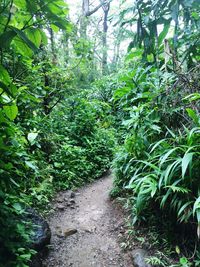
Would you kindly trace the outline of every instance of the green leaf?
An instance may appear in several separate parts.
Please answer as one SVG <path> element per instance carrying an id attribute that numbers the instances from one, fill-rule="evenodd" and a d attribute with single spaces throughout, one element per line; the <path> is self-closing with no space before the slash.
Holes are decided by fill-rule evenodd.
<path id="1" fill-rule="evenodd" d="M 48 43 L 48 39 L 46 35 L 43 31 L 40 31 L 41 38 L 41 42 L 43 45 L 47 45 Z"/>
<path id="2" fill-rule="evenodd" d="M 26 4 L 27 8 L 31 13 L 31 14 L 35 13 L 38 9 L 38 7 L 36 3 L 36 1 L 30 0 L 26 0 Z"/>
<path id="3" fill-rule="evenodd" d="M 60 28 L 61 29 L 66 30 L 68 24 L 69 24 L 67 20 L 66 19 L 67 12 L 68 11 L 64 12 L 66 10 L 56 6 L 55 3 L 50 3 L 50 4 L 42 6 L 42 9 L 44 13 L 46 13 L 47 18 L 50 20 L 51 24 L 53 24 Z"/>
<path id="4" fill-rule="evenodd" d="M 167 186 L 164 188 L 170 188 L 173 192 L 174 193 L 179 192 L 184 193 L 188 193 L 189 191 L 189 190 L 183 187 L 179 187 L 174 185 L 169 185 L 171 186 Z"/>
<path id="5" fill-rule="evenodd" d="M 58 162 L 54 162 L 54 166 L 57 168 L 61 168 L 62 166 L 62 164 Z"/>
<path id="6" fill-rule="evenodd" d="M 139 215 L 145 206 L 147 202 L 147 198 L 148 199 L 146 195 L 142 194 L 138 194 L 137 198 L 136 199 L 136 203 L 137 215 Z"/>
<path id="7" fill-rule="evenodd" d="M 176 253 L 179 254 L 180 254 L 180 250 L 179 246 L 176 246 L 175 249 Z"/>
<path id="8" fill-rule="evenodd" d="M 194 217 L 195 213 L 199 215 L 199 213 L 198 213 L 200 210 L 200 195 L 196 200 L 193 206 L 193 215 Z M 197 221 L 199 219 L 198 223 L 200 223 L 200 215 L 198 218 L 197 216 Z"/>
<path id="9" fill-rule="evenodd" d="M 178 213 L 178 217 L 181 217 L 179 216 L 183 213 L 181 212 L 184 212 L 185 209 L 193 203 L 193 201 L 191 201 L 186 203 L 179 209 Z"/>
<path id="10" fill-rule="evenodd" d="M 180 259 L 180 264 L 184 267 L 186 267 L 186 264 L 188 264 L 188 262 L 187 258 L 183 257 L 181 258 Z"/>
<path id="11" fill-rule="evenodd" d="M 199 120 L 200 118 L 193 109 L 187 108 L 186 110 L 188 114 L 196 124 L 199 124 Z"/>
<path id="12" fill-rule="evenodd" d="M 34 133 L 32 132 L 28 134 L 27 138 L 30 143 L 33 144 L 38 135 L 38 133 Z"/>
<path id="13" fill-rule="evenodd" d="M 2 82 L 0 80 L 0 88 L 2 88 L 4 92 L 6 92 L 8 96 L 14 97 L 14 96 L 7 85 L 6 85 Z"/>
<path id="14" fill-rule="evenodd" d="M 195 93 L 191 94 L 187 96 L 184 98 L 182 99 L 184 100 L 195 101 L 200 99 L 200 94 L 198 93 Z"/>
<path id="15" fill-rule="evenodd" d="M 161 157 L 160 164 L 160 166 L 162 166 L 171 154 L 178 149 L 180 148 L 178 147 L 174 147 L 176 148 L 171 149 Z"/>
<path id="16" fill-rule="evenodd" d="M 25 9 L 23 8 L 26 7 L 26 0 L 14 0 L 14 3 L 17 7 Z"/>
<path id="17" fill-rule="evenodd" d="M 26 57 L 31 57 L 33 54 L 32 50 L 29 48 L 27 44 L 22 41 L 24 40 L 21 40 L 18 36 L 14 38 L 13 42 L 18 52 L 22 55 Z"/>
<path id="18" fill-rule="evenodd" d="M 192 160 L 193 156 L 194 153 L 190 152 L 192 153 L 186 153 L 183 158 L 182 161 L 182 178 L 184 178 L 186 172 L 188 167 Z"/>
<path id="19" fill-rule="evenodd" d="M 38 50 L 37 46 L 28 38 L 24 32 L 14 27 L 12 27 L 13 31 L 15 31 L 20 39 L 34 52 L 37 52 Z"/>
<path id="20" fill-rule="evenodd" d="M 14 97 L 16 97 L 18 92 L 18 91 L 17 87 L 13 84 L 10 84 L 9 88 L 10 94 Z"/>
<path id="21" fill-rule="evenodd" d="M 197 229 L 197 235 L 199 240 L 200 236 L 200 208 L 196 210 L 197 220 L 198 224 Z"/>
<path id="22" fill-rule="evenodd" d="M 9 123 L 9 122 L 5 116 L 2 109 L 1 111 L 0 109 L 0 124 L 3 123 Z M 1 148 L 4 147 L 2 139 L 0 139 L 0 146 Z"/>
<path id="23" fill-rule="evenodd" d="M 61 7 L 55 3 L 51 2 L 53 3 L 50 3 L 47 5 L 49 10 L 54 14 L 58 15 L 62 15 L 63 14 L 63 10 L 62 7 Z"/>
<path id="24" fill-rule="evenodd" d="M 38 48 L 40 47 L 42 38 L 40 32 L 40 30 L 38 29 L 27 29 L 26 32 L 27 36 L 32 43 Z"/>
<path id="25" fill-rule="evenodd" d="M 63 30 L 66 30 L 67 26 L 67 23 L 64 21 L 60 20 L 57 18 L 55 18 L 55 21 L 51 24 L 53 24 Z"/>
<path id="26" fill-rule="evenodd" d="M 124 88 L 120 88 L 116 90 L 114 94 L 114 98 L 117 99 L 121 98 L 130 92 L 132 89 L 131 87 L 122 87 Z"/>
<path id="27" fill-rule="evenodd" d="M 162 143 L 166 141 L 166 139 L 162 139 L 160 140 L 154 144 L 150 151 L 151 154 L 161 143 Z"/>
<path id="28" fill-rule="evenodd" d="M 8 31 L 7 31 L 0 35 L 0 46 L 1 48 L 5 48 L 9 47 L 11 42 L 13 39 L 17 34 L 14 30 L 10 30 Z"/>
<path id="29" fill-rule="evenodd" d="M 18 212 L 21 212 L 23 209 L 20 203 L 15 203 L 12 205 L 14 209 Z"/>
<path id="30" fill-rule="evenodd" d="M 167 21 L 164 25 L 164 27 L 162 31 L 159 35 L 158 40 L 158 45 L 160 46 L 163 42 L 163 41 L 166 37 L 169 31 L 170 26 L 171 22 L 171 19 Z"/>
<path id="31" fill-rule="evenodd" d="M 1 65 L 0 66 L 0 80 L 6 85 L 10 84 L 11 83 L 11 79 L 6 69 Z"/>
<path id="32" fill-rule="evenodd" d="M 191 12 L 192 17 L 196 20 L 199 20 L 200 17 L 198 13 L 196 12 Z"/>
<path id="33" fill-rule="evenodd" d="M 166 128 L 168 133 L 174 138 L 176 138 L 176 134 L 174 134 L 167 126 Z"/>
<path id="34" fill-rule="evenodd" d="M 10 178 L 10 180 L 13 184 L 19 188 L 20 188 L 20 185 L 13 180 L 15 179 Z"/>
<path id="35" fill-rule="evenodd" d="M 10 120 L 14 120 L 16 117 L 18 113 L 18 109 L 16 105 L 14 104 L 15 105 L 5 106 L 3 108 L 4 112 L 6 115 Z"/>
<path id="36" fill-rule="evenodd" d="M 60 16 L 64 16 L 62 17 L 65 18 L 69 11 L 68 6 L 64 1 L 55 0 L 51 2 L 47 5 L 49 11 L 53 14 Z"/>
<path id="37" fill-rule="evenodd" d="M 167 192 L 167 193 L 164 194 L 160 203 L 160 207 L 163 209 L 166 203 L 169 196 L 170 196 L 172 192 L 173 191 L 169 188 Z"/>
<path id="38" fill-rule="evenodd" d="M 168 165 L 164 173 L 163 172 L 164 177 L 165 185 L 169 184 L 174 173 L 174 169 L 176 173 L 177 168 L 179 168 L 179 164 L 181 163 L 181 158 L 179 158 L 172 163 L 173 164 Z M 162 179 L 160 179 L 159 184 L 161 186 Z"/>
<path id="39" fill-rule="evenodd" d="M 130 51 L 130 54 L 129 52 L 125 59 L 125 61 L 128 61 L 134 59 L 136 56 L 137 58 L 142 56 L 143 52 L 143 50 L 142 49 L 138 49 L 134 51 Z"/>
<path id="40" fill-rule="evenodd" d="M 57 25 L 51 24 L 51 28 L 54 32 L 58 33 L 56 32 L 59 32 L 60 28 L 59 30 L 59 27 L 55 26 Z"/>
<path id="41" fill-rule="evenodd" d="M 25 163 L 27 166 L 35 171 L 39 170 L 38 169 L 36 165 L 35 165 L 30 161 L 25 161 Z"/>

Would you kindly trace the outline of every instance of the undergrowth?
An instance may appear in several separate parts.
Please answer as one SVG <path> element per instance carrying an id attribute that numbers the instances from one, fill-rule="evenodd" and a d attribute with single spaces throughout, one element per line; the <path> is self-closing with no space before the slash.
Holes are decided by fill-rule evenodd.
<path id="1" fill-rule="evenodd" d="M 199 95 L 196 91 L 196 84 L 197 76 L 189 76 L 190 84 L 190 91 L 186 90 L 181 91 L 179 86 L 184 84 L 182 78 L 176 77 L 172 73 L 173 78 L 171 87 L 176 87 L 178 94 L 173 93 L 173 99 L 167 96 L 163 98 L 166 91 L 166 78 L 164 74 L 159 83 L 157 73 L 154 68 L 144 69 L 140 68 L 123 76 L 119 79 L 124 81 L 126 86 L 130 85 L 132 80 L 137 81 L 131 84 L 136 88 L 128 90 L 124 90 L 120 87 L 114 93 L 114 98 L 117 105 L 123 109 L 126 120 L 122 119 L 122 125 L 118 126 L 121 132 L 121 137 L 124 143 L 123 145 L 119 145 L 113 164 L 115 176 L 114 187 L 110 196 L 117 197 L 124 196 L 131 207 L 132 223 L 136 224 L 144 222 L 151 226 L 147 234 L 156 236 L 158 248 L 164 242 L 160 237 L 164 236 L 167 249 L 173 246 L 169 255 L 177 254 L 177 259 L 174 264 L 168 262 L 164 259 L 166 255 L 161 248 L 161 254 L 164 253 L 164 257 L 160 257 L 160 264 L 157 256 L 148 261 L 155 266 L 198 266 L 199 262 L 200 213 L 200 187 L 199 180 L 200 158 Z M 134 64 L 136 69 L 137 63 Z M 174 106 L 178 103 L 179 106 Z"/>

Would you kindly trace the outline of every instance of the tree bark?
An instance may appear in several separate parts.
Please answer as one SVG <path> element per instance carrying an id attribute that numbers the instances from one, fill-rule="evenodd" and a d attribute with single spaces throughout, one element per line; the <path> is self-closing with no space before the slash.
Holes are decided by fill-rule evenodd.
<path id="1" fill-rule="evenodd" d="M 105 5 L 111 4 L 109 3 L 112 1 L 103 0 L 105 1 L 100 1 L 100 4 L 92 10 L 91 11 L 89 7 L 90 5 L 89 0 L 83 0 L 82 8 L 84 16 L 87 17 L 91 16 L 93 14 L 99 10 L 99 9 Z"/>
<path id="2" fill-rule="evenodd" d="M 50 36 L 51 47 L 52 55 L 52 63 L 56 65 L 57 61 L 57 57 L 55 47 L 54 37 L 54 33 L 51 27 L 48 28 L 48 29 Z"/>
<path id="3" fill-rule="evenodd" d="M 108 28 L 108 16 L 110 8 L 110 1 L 108 4 L 105 0 L 103 6 L 104 15 L 103 26 L 103 32 L 102 43 L 103 47 L 102 64 L 102 73 L 105 74 L 107 73 L 108 67 L 107 69 L 108 52 L 107 38 Z"/>
<path id="4" fill-rule="evenodd" d="M 104 8 L 106 5 L 110 5 L 110 2 L 113 0 L 100 0 L 100 4 L 96 7 L 94 9 L 90 10 L 90 1 L 88 0 L 83 0 L 82 5 L 82 15 L 80 21 L 80 32 L 81 38 L 85 38 L 87 37 L 87 33 L 88 17 L 94 14 L 95 13 L 102 7 Z"/>

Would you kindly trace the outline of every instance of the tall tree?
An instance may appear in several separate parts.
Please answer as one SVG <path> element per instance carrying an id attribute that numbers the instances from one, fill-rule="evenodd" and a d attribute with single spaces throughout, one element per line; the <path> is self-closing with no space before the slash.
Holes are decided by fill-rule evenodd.
<path id="1" fill-rule="evenodd" d="M 87 33 L 88 17 L 90 16 L 96 12 L 101 8 L 104 3 L 102 2 L 97 6 L 91 10 L 90 9 L 90 0 L 83 0 L 82 5 L 82 13 L 80 21 L 80 32 L 81 38 L 85 38 L 87 37 Z"/>
<path id="2" fill-rule="evenodd" d="M 102 73 L 105 74 L 106 74 L 107 70 L 107 66 L 108 52 L 107 38 L 108 28 L 108 16 L 110 8 L 110 2 L 104 1 L 102 1 L 103 5 L 102 6 L 104 14 L 103 23 L 103 32 L 102 43 L 103 47 L 102 64 Z"/>

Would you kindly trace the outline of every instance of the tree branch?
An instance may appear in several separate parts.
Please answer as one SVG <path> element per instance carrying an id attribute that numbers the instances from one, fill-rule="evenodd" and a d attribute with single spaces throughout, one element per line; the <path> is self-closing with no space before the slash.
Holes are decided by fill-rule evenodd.
<path id="1" fill-rule="evenodd" d="M 102 7 L 105 5 L 111 4 L 109 3 L 113 0 L 108 0 L 110 1 L 100 1 L 101 3 L 96 7 L 92 10 L 91 11 L 87 10 L 85 14 L 86 17 L 88 17 L 95 13 L 96 12 Z"/>
<path id="2" fill-rule="evenodd" d="M 8 17 L 7 22 L 4 28 L 4 33 L 6 31 L 11 19 L 12 14 L 11 11 L 13 4 L 13 0 L 12 0 L 10 4 L 10 8 Z"/>
<path id="3" fill-rule="evenodd" d="M 59 96 L 59 97 L 55 103 L 50 107 L 48 109 L 48 114 L 50 114 L 54 107 L 62 100 L 62 96 Z"/>

